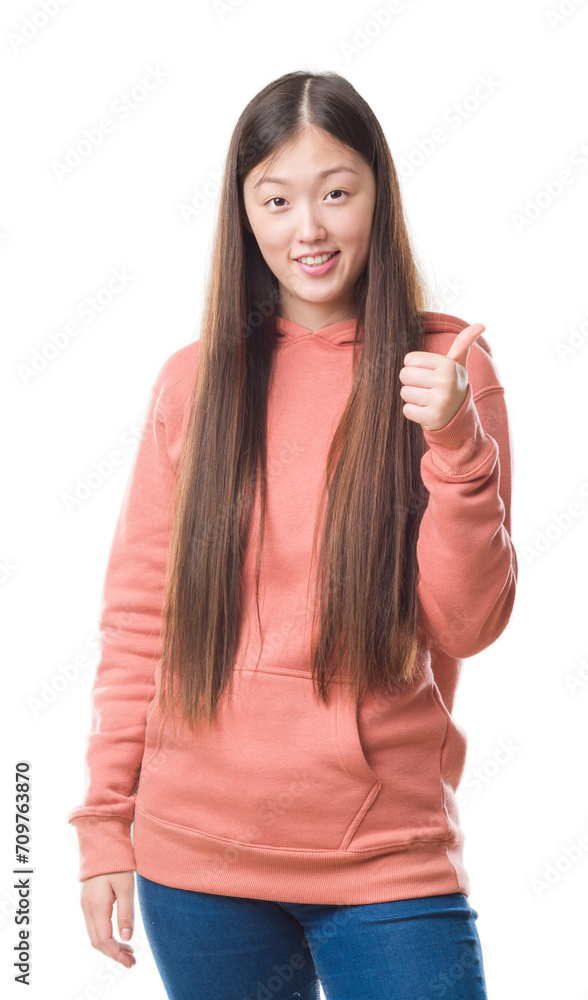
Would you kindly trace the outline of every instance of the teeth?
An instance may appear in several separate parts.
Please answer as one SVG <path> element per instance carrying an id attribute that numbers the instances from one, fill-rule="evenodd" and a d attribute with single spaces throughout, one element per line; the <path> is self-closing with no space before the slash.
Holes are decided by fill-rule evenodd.
<path id="1" fill-rule="evenodd" d="M 331 258 L 336 252 L 326 253 L 316 256 L 307 256 L 299 258 L 300 261 L 304 263 L 309 265 L 318 264 L 322 263 Z"/>

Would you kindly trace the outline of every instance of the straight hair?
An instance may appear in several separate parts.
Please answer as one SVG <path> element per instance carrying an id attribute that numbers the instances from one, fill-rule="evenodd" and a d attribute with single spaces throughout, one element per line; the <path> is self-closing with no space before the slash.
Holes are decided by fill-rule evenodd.
<path id="1" fill-rule="evenodd" d="M 164 596 L 159 710 L 166 711 L 175 702 L 190 727 L 205 717 L 209 728 L 232 675 L 242 618 L 242 569 L 257 497 L 260 515 L 255 577 L 257 620 L 263 645 L 259 590 L 267 495 L 266 420 L 280 304 L 279 286 L 246 223 L 242 184 L 250 171 L 310 129 L 319 130 L 362 156 L 374 173 L 376 192 L 368 260 L 355 285 L 357 325 L 353 350 L 353 381 L 348 400 L 329 447 L 311 557 L 318 560 L 317 590 L 312 599 L 312 679 L 315 695 L 328 704 L 329 685 L 336 670 L 343 669 L 347 688 L 358 706 L 367 690 L 391 691 L 412 684 L 419 670 L 418 569 L 416 549 L 419 526 L 428 498 L 419 469 L 425 445 L 421 427 L 404 415 L 398 375 L 406 352 L 424 350 L 422 311 L 425 307 L 425 284 L 410 246 L 397 175 L 387 142 L 373 111 L 348 80 L 336 73 L 294 71 L 271 82 L 248 103 L 237 121 L 228 149 L 188 419 L 175 488 Z"/>

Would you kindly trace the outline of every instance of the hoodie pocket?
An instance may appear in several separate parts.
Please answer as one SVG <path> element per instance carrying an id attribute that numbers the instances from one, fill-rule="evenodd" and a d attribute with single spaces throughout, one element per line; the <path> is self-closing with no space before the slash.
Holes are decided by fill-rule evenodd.
<path id="1" fill-rule="evenodd" d="M 234 669 L 231 694 L 224 693 L 217 719 L 210 733 L 204 724 L 192 733 L 186 723 L 164 717 L 158 724 L 156 711 L 150 716 L 137 802 L 139 808 L 164 821 L 180 824 L 205 834 L 255 846 L 313 850 L 345 850 L 383 785 L 369 765 L 361 744 L 355 707 L 344 695 L 341 683 L 332 683 L 329 706 L 315 697 L 309 673 L 266 668 L 253 670 Z"/>

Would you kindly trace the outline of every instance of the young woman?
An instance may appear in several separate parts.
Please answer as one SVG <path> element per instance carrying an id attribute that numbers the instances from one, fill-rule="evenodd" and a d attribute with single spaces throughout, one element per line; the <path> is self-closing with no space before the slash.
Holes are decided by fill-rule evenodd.
<path id="1" fill-rule="evenodd" d="M 299 72 L 282 75 L 254 97 L 237 122 L 228 151 L 211 275 L 200 338 L 168 356 L 156 380 L 112 545 L 101 611 L 102 653 L 95 680 L 85 802 L 67 815 L 79 833 L 83 910 L 92 946 L 130 968 L 135 961 L 131 945 L 135 872 L 143 922 L 167 993 L 172 998 L 319 997 L 319 981 L 327 998 L 438 997 L 473 1000 L 487 996 L 455 795 L 465 762 L 466 737 L 451 715 L 461 660 L 490 646 L 507 626 L 515 597 L 517 562 L 510 534 L 511 455 L 504 393 L 481 325 L 425 309 L 424 286 L 411 251 L 395 169 L 380 124 L 353 86 L 338 74 Z M 113 938 L 111 918 L 115 900 L 121 944 Z"/>

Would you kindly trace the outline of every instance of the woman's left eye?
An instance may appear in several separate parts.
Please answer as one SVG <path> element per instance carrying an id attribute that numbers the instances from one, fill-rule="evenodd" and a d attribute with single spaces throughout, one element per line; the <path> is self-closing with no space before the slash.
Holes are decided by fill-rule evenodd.
<path id="1" fill-rule="evenodd" d="M 277 201 L 284 202 L 287 200 L 280 196 L 276 196 L 268 200 L 267 204 L 273 204 L 278 208 L 283 207 L 280 205 L 275 205 Z M 327 197 L 334 194 L 344 195 L 348 193 L 342 189 L 334 189 L 328 193 Z M 334 200 L 342 200 L 340 197 L 333 199 Z"/>

